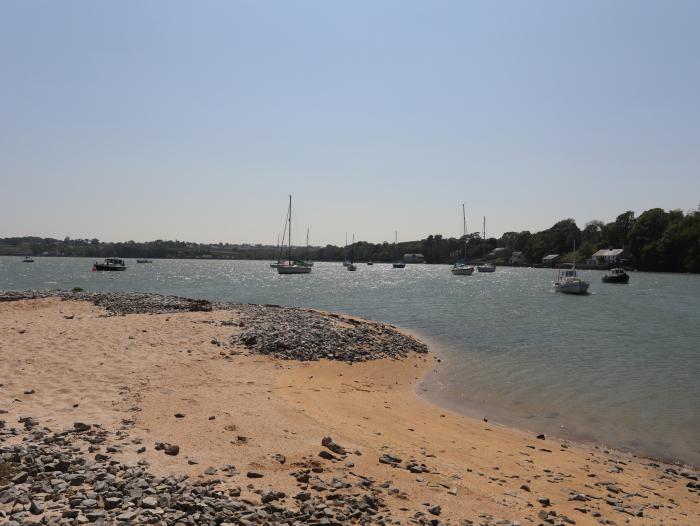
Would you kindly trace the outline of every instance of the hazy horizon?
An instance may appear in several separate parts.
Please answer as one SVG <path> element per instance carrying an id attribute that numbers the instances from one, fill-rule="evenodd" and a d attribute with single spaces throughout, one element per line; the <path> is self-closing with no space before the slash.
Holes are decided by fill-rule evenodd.
<path id="1" fill-rule="evenodd" d="M 696 1 L 588 3 L 422 2 L 237 2 L 60 3 L 46 2 L 5 2 L 0 5 L 0 196 L 0 237 L 21 236 L 92 238 L 108 241 L 171 239 L 208 243 L 273 244 L 282 228 L 289 193 L 294 195 L 293 242 L 301 245 L 308 225 L 312 245 L 343 244 L 346 232 L 369 242 L 392 241 L 396 229 L 400 240 L 417 240 L 432 234 L 459 236 L 462 230 L 461 203 L 466 203 L 470 232 L 481 230 L 482 217 L 487 216 L 487 237 L 498 237 L 507 230 L 541 231 L 570 216 L 582 227 L 590 220 L 612 221 L 619 213 L 654 208 L 695 210 L 700 200 L 700 32 L 700 5 Z"/>

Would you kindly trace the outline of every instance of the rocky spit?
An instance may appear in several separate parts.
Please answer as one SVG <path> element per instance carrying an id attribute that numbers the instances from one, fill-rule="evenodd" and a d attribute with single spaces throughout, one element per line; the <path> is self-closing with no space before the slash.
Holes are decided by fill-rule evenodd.
<path id="1" fill-rule="evenodd" d="M 0 302 L 47 298 L 58 298 L 64 300 L 88 301 L 104 309 L 111 315 L 142 314 L 160 314 L 190 311 L 208 311 L 219 309 L 236 311 L 239 320 L 230 324 L 239 326 L 229 340 L 232 345 L 241 345 L 253 352 L 289 360 L 313 361 L 323 359 L 356 362 L 385 358 L 403 358 L 412 352 L 427 353 L 428 349 L 426 345 L 391 325 L 308 309 L 270 305 L 235 304 L 148 293 L 113 293 L 49 290 L 30 290 L 26 291 L 0 291 Z"/>
<path id="2" fill-rule="evenodd" d="M 0 302 L 52 298 L 57 298 L 65 300 L 88 301 L 114 315 L 137 314 L 159 314 L 190 311 L 212 311 L 212 303 L 206 300 L 202 300 L 163 295 L 151 293 L 130 293 L 118 292 L 112 293 L 77 291 L 49 290 L 28 290 L 24 291 L 0 291 Z"/>
<path id="3" fill-rule="evenodd" d="M 382 358 L 402 358 L 412 352 L 427 353 L 427 346 L 416 339 L 399 331 L 395 327 L 385 324 L 367 321 L 331 313 L 324 313 L 313 310 L 265 305 L 242 305 L 237 307 L 240 315 L 242 331 L 231 338 L 231 343 L 242 345 L 254 352 L 281 359 L 309 361 L 323 359 L 356 362 Z"/>
<path id="4" fill-rule="evenodd" d="M 220 473 L 223 477 L 193 480 L 185 476 L 158 477 L 149 472 L 149 463 L 144 459 L 131 466 L 113 458 L 111 452 L 119 452 L 120 446 L 105 447 L 105 443 L 112 443 L 115 436 L 98 425 L 77 422 L 70 428 L 59 431 L 50 430 L 31 417 L 20 417 L 18 427 L 8 427 L 4 421 L 0 421 L 0 485 L 0 522 L 8 526 L 36 524 L 56 525 L 105 524 L 204 525 L 337 525 L 354 524 L 379 525 L 402 524 L 387 511 L 384 499 L 386 494 L 399 495 L 399 490 L 347 470 L 340 473 L 312 459 L 291 473 L 299 490 L 294 496 L 270 489 L 255 490 L 251 481 L 264 478 L 264 473 L 248 472 L 244 475 L 232 466 L 225 466 L 220 470 L 209 468 L 209 474 Z M 424 510 L 415 511 L 410 519 L 411 524 L 440 525 L 439 507 L 424 506 Z M 333 451 L 335 457 L 350 454 L 327 436 L 320 447 L 323 452 Z M 256 497 L 241 499 L 241 479 Z"/>

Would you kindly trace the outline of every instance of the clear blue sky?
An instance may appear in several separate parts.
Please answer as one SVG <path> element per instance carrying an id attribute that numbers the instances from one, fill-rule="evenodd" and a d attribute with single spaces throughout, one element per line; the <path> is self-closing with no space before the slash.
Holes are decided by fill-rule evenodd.
<path id="1" fill-rule="evenodd" d="M 574 217 L 581 226 L 590 219 L 612 220 L 619 212 L 653 207 L 695 209 L 700 197 L 700 1 L 475 2 L 459 1 L 276 2 L 70 1 L 1 1 L 0 6 L 0 235 L 95 237 L 106 240 L 182 239 L 199 241 L 274 242 L 283 220 L 288 193 L 294 194 L 296 241 L 309 225 L 312 243 L 342 243 L 346 231 L 369 241 L 391 240 L 395 227 L 404 241 L 434 233 L 461 234 L 461 202 L 467 202 L 470 230 L 478 230 L 484 214 L 491 236 L 510 230 L 540 230 L 563 218 Z"/>

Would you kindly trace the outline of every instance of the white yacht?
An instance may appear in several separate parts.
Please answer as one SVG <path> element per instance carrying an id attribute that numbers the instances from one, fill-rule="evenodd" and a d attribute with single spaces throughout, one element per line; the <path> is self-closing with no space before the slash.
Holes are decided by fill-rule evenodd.
<path id="1" fill-rule="evenodd" d="M 288 230 L 287 234 L 288 244 L 288 256 L 286 261 L 281 261 L 276 264 L 270 266 L 276 266 L 278 273 L 282 275 L 297 274 L 309 274 L 313 268 L 303 262 L 293 261 L 291 254 L 291 226 L 292 204 L 292 197 L 290 194 L 289 199 L 289 205 L 287 217 L 288 223 Z M 284 244 L 284 238 L 283 236 L 282 244 Z"/>
<path id="2" fill-rule="evenodd" d="M 467 245 L 468 239 L 467 235 L 466 218 L 465 208 L 463 203 L 463 225 L 464 249 L 464 255 L 463 260 L 457 262 L 452 266 L 451 271 L 453 275 L 472 275 L 475 269 L 474 267 L 466 263 L 467 257 Z"/>

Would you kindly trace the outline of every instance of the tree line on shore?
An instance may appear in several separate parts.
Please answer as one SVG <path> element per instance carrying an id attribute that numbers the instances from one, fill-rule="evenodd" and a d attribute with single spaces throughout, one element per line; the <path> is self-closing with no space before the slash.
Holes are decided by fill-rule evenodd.
<path id="1" fill-rule="evenodd" d="M 564 258 L 571 257 L 572 246 L 576 241 L 578 261 L 586 259 L 599 249 L 623 248 L 627 257 L 637 269 L 651 271 L 700 272 L 700 206 L 697 210 L 686 213 L 680 210 L 649 209 L 638 216 L 628 210 L 609 223 L 593 220 L 580 229 L 572 218 L 561 220 L 548 229 L 534 233 L 528 231 L 506 232 L 499 238 L 482 239 L 479 233 L 467 234 L 466 239 L 468 259 L 474 261 L 489 259 L 496 263 L 507 264 L 513 252 L 521 252 L 528 263 L 539 263 L 546 254 L 562 254 Z M 80 256 L 98 258 L 117 256 L 127 258 L 195 258 L 228 259 L 257 259 L 276 260 L 280 255 L 278 247 L 267 245 L 208 244 L 163 240 L 144 242 L 131 241 L 114 243 L 100 241 L 96 239 L 58 239 L 34 237 L 0 238 L 0 255 L 23 255 Z M 427 263 L 451 263 L 462 256 L 466 238 L 444 237 L 436 233 L 422 240 L 402 242 L 396 246 L 392 243 L 380 243 L 356 242 L 353 250 L 355 261 L 389 262 L 407 253 L 421 253 Z M 318 261 L 342 261 L 348 257 L 347 247 L 327 245 L 323 247 L 309 247 L 308 252 L 302 247 L 295 247 L 293 258 L 308 258 Z"/>

